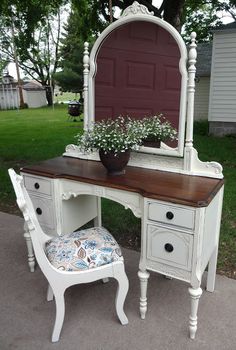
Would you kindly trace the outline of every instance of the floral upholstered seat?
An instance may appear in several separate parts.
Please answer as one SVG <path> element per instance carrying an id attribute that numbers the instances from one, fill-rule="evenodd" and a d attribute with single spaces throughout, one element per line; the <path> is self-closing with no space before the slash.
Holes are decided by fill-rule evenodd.
<path id="1" fill-rule="evenodd" d="M 114 261 L 123 260 L 120 248 L 113 236 L 103 227 L 96 227 L 94 228 L 86 229 L 77 231 L 51 239 L 46 243 L 45 252 L 50 262 L 55 268 L 66 271 L 76 271 L 94 268 L 114 262 Z"/>

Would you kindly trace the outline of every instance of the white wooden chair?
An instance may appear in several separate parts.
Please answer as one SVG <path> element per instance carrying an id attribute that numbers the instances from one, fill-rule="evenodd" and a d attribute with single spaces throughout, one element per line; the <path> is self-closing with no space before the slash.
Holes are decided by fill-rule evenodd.
<path id="1" fill-rule="evenodd" d="M 124 268 L 123 258 L 121 254 L 119 246 L 111 234 L 105 229 L 101 227 L 78 231 L 65 235 L 52 238 L 45 234 L 42 230 L 37 219 L 31 200 L 24 186 L 22 177 L 16 174 L 12 168 L 8 170 L 17 198 L 17 203 L 23 214 L 29 229 L 35 254 L 38 264 L 49 283 L 47 295 L 47 300 L 50 301 L 55 297 L 56 307 L 56 317 L 52 337 L 52 342 L 58 342 L 63 323 L 65 311 L 64 292 L 69 286 L 81 283 L 85 283 L 107 278 L 112 277 L 118 281 L 118 285 L 116 299 L 116 311 L 121 324 L 126 325 L 128 321 L 123 309 L 124 303 L 128 290 L 128 280 Z"/>

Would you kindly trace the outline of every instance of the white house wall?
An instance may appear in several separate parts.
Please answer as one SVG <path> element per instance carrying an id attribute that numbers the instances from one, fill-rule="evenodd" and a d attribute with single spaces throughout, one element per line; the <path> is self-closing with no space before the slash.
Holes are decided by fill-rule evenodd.
<path id="1" fill-rule="evenodd" d="M 194 120 L 203 120 L 203 119 L 207 120 L 208 116 L 209 102 L 210 79 L 210 77 L 200 77 L 200 80 L 196 83 L 195 92 L 194 114 Z"/>
<path id="2" fill-rule="evenodd" d="M 45 91 L 37 91 L 27 90 L 23 90 L 23 92 L 24 102 L 27 103 L 29 108 L 36 108 L 44 106 L 48 105 L 47 104 L 46 94 Z"/>
<path id="3" fill-rule="evenodd" d="M 210 90 L 209 113 L 209 121 L 220 122 L 236 122 L 236 31 L 232 32 L 225 31 L 223 32 L 214 33 L 212 63 L 211 72 L 211 83 Z"/>

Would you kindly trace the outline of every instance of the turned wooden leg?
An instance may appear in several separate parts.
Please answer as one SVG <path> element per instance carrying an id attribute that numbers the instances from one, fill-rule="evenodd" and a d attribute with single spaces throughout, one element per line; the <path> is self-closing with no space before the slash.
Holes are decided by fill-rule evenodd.
<path id="1" fill-rule="evenodd" d="M 190 338 L 194 340 L 195 336 L 197 328 L 197 315 L 199 300 L 202 294 L 202 290 L 200 287 L 196 289 L 195 289 L 191 287 L 189 289 L 188 288 L 191 299 L 191 312 L 189 318 L 189 324 Z"/>
<path id="2" fill-rule="evenodd" d="M 30 270 L 30 272 L 34 272 L 35 268 L 35 257 L 34 252 L 30 235 L 26 226 L 24 226 L 24 231 L 25 229 L 24 235 L 24 239 L 25 237 L 28 253 L 28 263 Z"/>
<path id="3" fill-rule="evenodd" d="M 101 227 L 102 225 L 101 209 L 101 198 L 99 197 L 97 197 L 97 215 L 94 219 L 94 226 Z"/>
<path id="4" fill-rule="evenodd" d="M 148 279 L 150 275 L 148 271 L 141 271 L 141 269 L 138 273 L 138 276 L 140 280 L 140 313 L 141 319 L 145 319 L 145 317 L 147 310 L 147 287 Z"/>
<path id="5" fill-rule="evenodd" d="M 209 261 L 208 268 L 207 281 L 206 290 L 210 292 L 213 292 L 215 287 L 215 281 L 216 273 L 217 261 L 218 251 L 218 247 L 216 247 L 212 254 L 210 259 Z"/>
<path id="6" fill-rule="evenodd" d="M 48 284 L 47 295 L 47 301 L 52 301 L 54 297 L 53 291 L 50 285 L 51 284 Z"/>

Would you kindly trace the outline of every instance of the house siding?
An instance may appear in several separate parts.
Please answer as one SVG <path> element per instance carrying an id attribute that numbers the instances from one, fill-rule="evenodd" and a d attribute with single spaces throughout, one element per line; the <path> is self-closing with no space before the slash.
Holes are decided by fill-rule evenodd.
<path id="1" fill-rule="evenodd" d="M 194 114 L 194 120 L 203 120 L 203 119 L 207 120 L 208 116 L 209 100 L 210 80 L 210 77 L 200 77 L 200 79 L 196 84 L 195 93 Z"/>
<path id="2" fill-rule="evenodd" d="M 236 31 L 231 32 L 225 31 L 214 33 L 212 63 L 211 74 L 210 95 L 209 104 L 209 121 L 212 122 L 236 123 Z"/>

